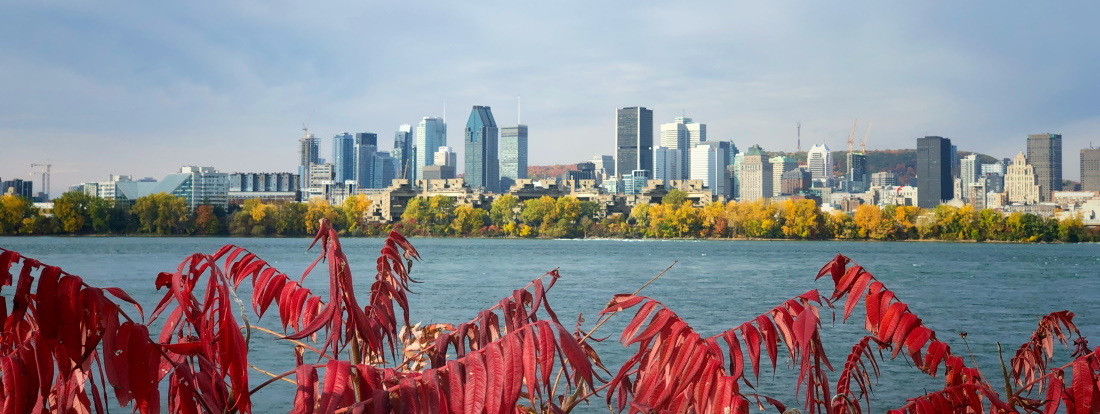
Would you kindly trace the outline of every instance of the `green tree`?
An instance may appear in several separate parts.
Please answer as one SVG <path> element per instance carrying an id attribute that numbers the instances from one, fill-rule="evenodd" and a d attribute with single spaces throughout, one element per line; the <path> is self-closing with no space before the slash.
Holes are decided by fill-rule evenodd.
<path id="1" fill-rule="evenodd" d="M 72 234 L 76 234 L 84 231 L 90 224 L 89 208 L 92 197 L 87 195 L 80 191 L 69 191 L 54 200 L 53 214 L 59 222 L 61 231 Z"/>
<path id="2" fill-rule="evenodd" d="M 128 214 L 120 208 L 115 208 L 112 201 L 97 197 L 90 197 L 88 204 L 88 217 L 89 221 L 88 225 L 93 233 L 102 234 L 114 231 L 116 227 L 125 227 L 124 221 Z"/>
<path id="3" fill-rule="evenodd" d="M 371 205 L 371 200 L 364 194 L 357 194 L 347 198 L 341 207 L 341 211 L 347 224 L 348 232 L 355 232 L 362 234 L 363 230 L 366 225 L 366 215 Z"/>
<path id="4" fill-rule="evenodd" d="M 688 201 L 688 195 L 685 191 L 678 189 L 673 189 L 668 191 L 666 195 L 662 198 L 661 203 L 667 205 L 673 206 L 677 208 L 682 205 L 686 201 Z"/>
<path id="5" fill-rule="evenodd" d="M 493 200 L 490 207 L 489 216 L 491 223 L 504 230 L 507 225 L 512 224 L 514 229 L 514 223 L 518 220 L 519 216 L 517 212 L 517 208 L 519 204 L 518 198 L 510 194 L 506 194 Z"/>
<path id="6" fill-rule="evenodd" d="M 138 218 L 142 232 L 164 235 L 173 234 L 180 234 L 184 232 L 188 223 L 189 214 L 184 199 L 167 193 L 161 192 L 136 199 L 131 210 Z"/>
<path id="7" fill-rule="evenodd" d="M 19 234 L 24 225 L 24 221 L 37 214 L 37 212 L 30 199 L 23 197 L 10 194 L 0 195 L 0 234 L 10 235 Z"/>
<path id="8" fill-rule="evenodd" d="M 557 204 L 556 200 L 548 196 L 544 196 L 540 198 L 528 200 L 522 203 L 520 216 L 524 223 L 533 228 L 539 228 L 547 219 L 551 220 L 555 219 L 554 214 L 555 208 Z"/>
<path id="9" fill-rule="evenodd" d="M 456 235 L 469 235 L 485 226 L 488 218 L 488 214 L 485 210 L 477 208 L 465 204 L 456 207 L 454 210 L 454 219 L 450 226 Z"/>
<path id="10" fill-rule="evenodd" d="M 290 236 L 306 235 L 305 216 L 308 208 L 304 203 L 296 202 L 291 202 L 280 205 L 276 210 L 275 215 L 275 231 L 277 235 Z"/>

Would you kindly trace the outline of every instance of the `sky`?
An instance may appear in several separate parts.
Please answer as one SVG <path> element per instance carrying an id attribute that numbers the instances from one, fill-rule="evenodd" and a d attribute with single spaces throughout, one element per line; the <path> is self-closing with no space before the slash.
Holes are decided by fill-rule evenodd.
<path id="1" fill-rule="evenodd" d="M 856 144 L 866 136 L 868 150 L 914 148 L 918 136 L 947 136 L 960 149 L 1005 158 L 1024 150 L 1028 133 L 1062 133 L 1064 178 L 1079 179 L 1079 149 L 1100 144 L 1100 31 L 1098 2 L 936 1 L 905 2 L 705 1 L 664 2 L 514 1 L 307 2 L 278 0 L 162 2 L 10 0 L 0 3 L 0 179 L 40 179 L 31 163 L 51 163 L 53 196 L 80 182 L 106 180 L 111 173 L 159 179 L 185 165 L 212 166 L 224 172 L 296 172 L 298 142 L 304 124 L 322 140 L 322 157 L 331 157 L 331 136 L 341 132 L 376 132 L 383 150 L 391 148 L 394 130 L 428 116 L 447 116 L 448 142 L 462 160 L 464 127 L 472 105 L 490 105 L 499 126 L 530 125 L 530 165 L 574 163 L 614 152 L 614 109 L 640 105 L 654 110 L 655 125 L 685 115 L 708 126 L 708 140 L 731 140 L 742 149 L 758 144 L 768 151 L 795 151 L 798 122 L 803 150 L 821 142 L 841 151 L 857 118 Z"/>

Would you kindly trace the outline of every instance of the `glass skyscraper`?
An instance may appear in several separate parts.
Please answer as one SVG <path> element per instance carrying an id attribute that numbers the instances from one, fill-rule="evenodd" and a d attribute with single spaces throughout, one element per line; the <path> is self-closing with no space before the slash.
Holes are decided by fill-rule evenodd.
<path id="1" fill-rule="evenodd" d="M 471 188 L 480 189 L 489 192 L 499 192 L 500 180 L 500 163 L 498 155 L 499 133 L 495 120 L 489 106 L 474 106 L 467 123 L 465 133 L 465 181 Z"/>
<path id="2" fill-rule="evenodd" d="M 335 135 L 333 139 L 333 161 L 335 173 L 335 181 L 341 183 L 347 180 L 352 180 L 356 179 L 355 163 L 356 158 L 355 151 L 355 141 L 353 137 L 350 133 L 344 132 Z"/>
<path id="3" fill-rule="evenodd" d="M 417 126 L 415 132 L 415 177 L 419 180 L 423 175 L 423 169 L 425 166 L 434 165 L 434 154 L 435 150 L 442 146 L 447 146 L 446 139 L 446 125 L 443 118 L 431 117 L 424 117 Z"/>
<path id="4" fill-rule="evenodd" d="M 516 179 L 527 179 L 528 155 L 528 126 L 522 125 L 501 128 L 500 137 L 500 163 L 501 191 L 506 191 L 514 184 Z"/>
<path id="5" fill-rule="evenodd" d="M 917 205 L 922 208 L 933 208 L 943 202 L 954 198 L 951 153 L 951 143 L 950 139 L 937 136 L 928 136 L 917 139 L 917 157 L 916 161 L 917 183 Z"/>
<path id="6" fill-rule="evenodd" d="M 628 107 L 618 109 L 616 115 L 616 169 L 614 173 L 621 176 L 630 175 L 635 170 L 653 171 L 653 111 L 642 107 Z"/>
<path id="7" fill-rule="evenodd" d="M 375 154 L 378 148 L 377 141 L 377 134 L 373 133 L 356 133 L 354 138 L 355 146 L 355 167 L 356 173 L 354 178 L 357 182 L 359 188 L 375 188 L 371 186 L 375 183 L 374 176 L 374 170 Z"/>

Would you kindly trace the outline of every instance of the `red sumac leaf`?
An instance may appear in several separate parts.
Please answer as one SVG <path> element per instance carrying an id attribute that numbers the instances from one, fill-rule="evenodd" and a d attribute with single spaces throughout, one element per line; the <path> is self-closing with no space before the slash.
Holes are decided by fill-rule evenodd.
<path id="1" fill-rule="evenodd" d="M 487 373 L 485 365 L 480 352 L 473 352 L 464 357 L 466 372 L 464 384 L 465 388 L 464 398 L 465 403 L 463 412 L 472 413 L 480 413 L 485 406 Z"/>

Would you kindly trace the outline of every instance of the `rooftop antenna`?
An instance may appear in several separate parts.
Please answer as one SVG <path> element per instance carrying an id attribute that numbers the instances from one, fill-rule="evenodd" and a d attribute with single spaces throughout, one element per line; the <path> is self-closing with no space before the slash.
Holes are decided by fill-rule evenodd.
<path id="1" fill-rule="evenodd" d="M 445 125 L 446 123 L 446 102 L 444 99 L 443 106 L 443 121 Z"/>
<path id="2" fill-rule="evenodd" d="M 521 117 L 521 97 L 517 96 L 517 125 L 521 125 L 522 124 Z"/>
<path id="3" fill-rule="evenodd" d="M 797 133 L 797 152 L 802 152 L 800 142 L 800 132 L 801 126 L 800 122 L 798 122 L 796 127 Z"/>

